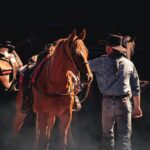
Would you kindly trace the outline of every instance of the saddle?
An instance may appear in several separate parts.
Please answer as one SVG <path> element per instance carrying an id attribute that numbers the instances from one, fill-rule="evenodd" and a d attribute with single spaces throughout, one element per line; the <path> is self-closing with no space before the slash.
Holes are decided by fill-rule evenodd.
<path id="1" fill-rule="evenodd" d="M 33 112 L 33 103 L 32 86 L 33 84 L 36 85 L 36 82 L 40 74 L 39 69 L 40 71 L 40 67 L 41 69 L 47 57 L 45 57 L 52 54 L 48 51 L 42 51 L 39 55 L 35 55 L 30 58 L 29 59 L 28 63 L 24 72 L 22 72 L 21 79 L 20 77 L 22 83 L 23 91 L 23 99 L 22 108 L 21 108 L 23 113 L 29 113 Z M 71 77 L 74 85 L 75 99 L 74 98 L 75 103 L 74 106 L 73 111 L 77 111 L 81 110 L 81 106 L 80 101 L 77 95 L 81 90 L 81 86 L 79 77 L 76 77 L 72 72 L 68 72 L 68 76 Z"/>
<path id="2" fill-rule="evenodd" d="M 39 74 L 37 76 L 33 77 L 35 71 L 38 66 L 41 65 L 42 62 L 41 61 L 48 55 L 47 51 L 42 51 L 39 55 L 35 55 L 30 58 L 29 57 L 28 63 L 25 68 L 22 72 L 21 74 L 20 81 L 22 85 L 23 89 L 23 99 L 22 108 L 21 108 L 23 113 L 28 113 L 33 112 L 33 107 L 32 109 L 33 102 L 33 98 L 32 91 L 33 79 L 35 83 L 37 79 Z"/>

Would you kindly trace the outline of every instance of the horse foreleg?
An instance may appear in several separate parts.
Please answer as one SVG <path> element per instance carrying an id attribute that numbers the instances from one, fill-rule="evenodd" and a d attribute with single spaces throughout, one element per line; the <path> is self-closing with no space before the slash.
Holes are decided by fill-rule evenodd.
<path id="1" fill-rule="evenodd" d="M 13 137 L 15 137 L 19 132 L 23 124 L 24 120 L 26 116 L 27 115 L 20 112 L 16 112 L 15 116 L 13 120 Z"/>
<path id="2" fill-rule="evenodd" d="M 49 143 L 51 132 L 52 127 L 53 128 L 55 121 L 55 116 L 53 115 L 49 115 L 49 117 L 47 121 L 48 121 L 46 125 L 46 134 L 44 131 L 45 134 L 44 135 L 46 139 L 45 142 L 46 140 L 46 150 L 49 150 Z"/>
<path id="3" fill-rule="evenodd" d="M 46 150 L 47 148 L 48 141 L 47 130 L 48 124 L 49 114 L 47 113 L 37 113 L 36 124 L 36 139 L 35 143 L 34 150 Z"/>
<path id="4" fill-rule="evenodd" d="M 60 135 L 60 150 L 66 150 L 68 142 L 67 139 L 68 129 L 69 129 L 72 117 L 72 111 L 68 112 L 70 111 L 66 112 L 62 115 L 61 115 L 59 119 L 60 119 L 59 127 Z"/>
<path id="5" fill-rule="evenodd" d="M 19 90 L 16 97 L 16 104 L 15 108 L 16 106 L 16 111 L 13 121 L 13 136 L 17 136 L 15 135 L 18 134 L 23 124 L 24 120 L 26 116 L 26 114 L 21 112 L 22 100 L 23 99 L 22 86 L 23 85 L 19 84 Z"/>

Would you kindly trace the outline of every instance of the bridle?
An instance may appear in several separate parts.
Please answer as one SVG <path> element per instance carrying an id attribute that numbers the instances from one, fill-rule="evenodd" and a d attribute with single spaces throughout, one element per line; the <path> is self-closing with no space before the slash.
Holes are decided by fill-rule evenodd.
<path id="1" fill-rule="evenodd" d="M 80 103 L 83 103 L 87 97 L 88 95 L 91 83 L 91 81 L 87 83 L 81 83 L 80 78 L 80 72 L 77 67 L 74 60 L 73 59 L 73 58 L 69 50 L 68 42 L 67 45 L 68 48 L 65 48 L 64 45 L 63 45 L 66 55 L 68 54 L 68 57 L 74 66 L 77 73 L 78 73 L 78 78 L 79 76 L 78 81 L 79 83 L 81 88 L 85 85 L 87 85 L 87 89 L 85 95 L 82 99 L 81 101 L 80 99 Z M 84 62 L 81 63 L 85 65 L 89 64 L 88 61 L 84 61 Z M 74 41 L 75 42 L 77 39 Z"/>
<path id="2" fill-rule="evenodd" d="M 81 83 L 81 81 L 79 81 L 80 82 L 80 87 L 82 88 L 82 87 L 87 86 L 86 91 L 84 97 L 80 100 L 80 103 L 83 103 L 86 100 L 87 97 L 90 89 L 90 86 L 91 86 L 91 81 L 87 83 Z M 80 71 L 77 69 L 77 67 L 73 59 L 72 56 L 69 50 L 69 48 L 66 49 L 64 48 L 65 50 L 67 50 L 67 52 L 65 51 L 67 55 L 67 52 L 68 52 L 69 55 L 69 57 L 71 61 L 74 65 L 79 75 L 80 74 Z M 84 62 L 82 62 L 82 64 L 87 65 L 89 64 L 88 61 L 84 61 Z M 75 40 L 74 43 L 77 39 Z M 76 51 L 76 50 L 73 50 Z M 67 45 L 69 47 L 69 46 Z M 80 79 L 79 79 L 80 80 Z M 81 90 L 82 90 L 82 89 Z"/>

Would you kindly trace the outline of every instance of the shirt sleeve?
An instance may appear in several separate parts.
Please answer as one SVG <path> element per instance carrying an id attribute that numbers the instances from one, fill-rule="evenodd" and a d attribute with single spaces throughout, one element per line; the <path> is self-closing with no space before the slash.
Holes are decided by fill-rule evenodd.
<path id="1" fill-rule="evenodd" d="M 96 72 L 98 69 L 98 67 L 100 63 L 99 62 L 99 58 L 95 58 L 97 59 L 89 60 L 89 64 L 92 72 L 96 73 Z"/>
<path id="2" fill-rule="evenodd" d="M 140 85 L 139 76 L 136 69 L 134 65 L 133 66 L 133 71 L 131 75 L 131 86 L 132 94 L 133 96 L 137 96 L 140 95 L 140 91 L 141 93 L 140 89 Z"/>

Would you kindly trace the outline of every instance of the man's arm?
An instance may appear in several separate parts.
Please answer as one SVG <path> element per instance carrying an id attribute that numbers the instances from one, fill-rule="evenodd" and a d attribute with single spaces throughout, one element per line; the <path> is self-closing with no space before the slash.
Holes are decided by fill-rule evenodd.
<path id="1" fill-rule="evenodd" d="M 92 60 L 90 60 L 88 61 L 90 66 L 91 71 L 95 73 L 97 72 L 99 67 L 98 67 L 100 64 L 100 58 L 96 58 Z"/>
<path id="2" fill-rule="evenodd" d="M 141 90 L 140 85 L 139 76 L 135 67 L 134 65 L 133 70 L 133 74 L 131 76 L 131 86 L 133 98 L 133 118 L 137 118 L 142 117 L 143 113 L 142 115 L 141 105 L 140 107 L 141 103 L 140 105 L 141 101 L 141 96 L 140 98 Z"/>

